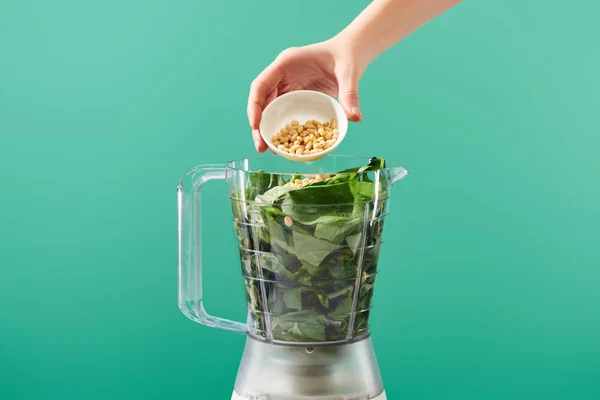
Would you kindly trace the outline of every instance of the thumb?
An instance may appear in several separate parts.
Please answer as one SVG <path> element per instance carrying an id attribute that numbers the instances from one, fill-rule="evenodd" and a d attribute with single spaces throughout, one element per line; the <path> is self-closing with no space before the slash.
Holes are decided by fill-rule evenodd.
<path id="1" fill-rule="evenodd" d="M 362 121 L 362 114 L 360 110 L 360 106 L 358 94 L 358 77 L 354 74 L 350 73 L 338 80 L 339 91 L 338 96 L 338 100 L 344 109 L 349 120 L 356 122 Z"/>

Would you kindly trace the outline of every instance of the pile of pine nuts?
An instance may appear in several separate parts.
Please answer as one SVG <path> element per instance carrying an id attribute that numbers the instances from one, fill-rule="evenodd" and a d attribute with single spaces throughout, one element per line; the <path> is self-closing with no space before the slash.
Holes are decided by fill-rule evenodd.
<path id="1" fill-rule="evenodd" d="M 330 175 L 322 175 L 316 174 L 318 175 L 313 175 L 305 177 L 302 179 L 297 179 L 293 181 L 286 183 L 286 185 L 290 186 L 292 190 L 300 189 L 301 188 L 306 185 L 316 182 L 322 181 L 330 178 Z"/>
<path id="2" fill-rule="evenodd" d="M 337 128 L 337 121 L 334 119 L 329 122 L 322 123 L 316 120 L 309 120 L 304 124 L 300 124 L 297 120 L 292 121 L 271 138 L 272 143 L 279 149 L 287 153 L 299 155 L 307 155 L 321 152 L 329 148 L 338 140 L 339 132 Z"/>

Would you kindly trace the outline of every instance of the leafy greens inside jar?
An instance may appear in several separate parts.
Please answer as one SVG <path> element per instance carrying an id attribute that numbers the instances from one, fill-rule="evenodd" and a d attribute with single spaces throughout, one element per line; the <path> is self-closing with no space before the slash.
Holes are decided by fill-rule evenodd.
<path id="1" fill-rule="evenodd" d="M 270 341 L 303 344 L 311 344 L 352 341 L 368 335 L 368 324 L 388 194 L 389 181 L 382 171 L 385 167 L 384 159 L 373 158 L 366 165 L 332 174 L 284 176 L 261 171 L 248 173 L 245 187 L 232 197 L 232 203 L 236 233 L 238 238 L 249 313 L 250 334 Z"/>

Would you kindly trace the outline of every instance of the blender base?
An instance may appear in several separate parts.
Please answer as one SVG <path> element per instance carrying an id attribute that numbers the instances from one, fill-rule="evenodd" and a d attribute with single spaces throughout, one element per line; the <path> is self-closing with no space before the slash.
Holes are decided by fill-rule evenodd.
<path id="1" fill-rule="evenodd" d="M 353 343 L 310 348 L 271 344 L 248 337 L 237 376 L 232 400 L 386 400 L 381 377 L 370 337 Z"/>

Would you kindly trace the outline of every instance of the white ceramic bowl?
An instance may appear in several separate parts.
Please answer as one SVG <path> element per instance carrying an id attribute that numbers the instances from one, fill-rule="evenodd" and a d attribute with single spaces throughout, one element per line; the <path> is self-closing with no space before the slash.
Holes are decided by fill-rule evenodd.
<path id="1" fill-rule="evenodd" d="M 348 126 L 348 120 L 342 106 L 333 98 L 321 92 L 306 90 L 300 90 L 287 93 L 274 100 L 264 109 L 259 129 L 261 136 L 271 150 L 276 154 L 294 161 L 306 162 L 319 159 L 334 151 L 345 137 Z M 331 147 L 321 152 L 307 155 L 299 155 L 287 153 L 277 148 L 271 141 L 271 137 L 292 121 L 297 120 L 302 124 L 308 120 L 317 120 L 323 122 L 331 121 L 333 119 L 337 119 L 338 139 Z"/>

